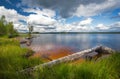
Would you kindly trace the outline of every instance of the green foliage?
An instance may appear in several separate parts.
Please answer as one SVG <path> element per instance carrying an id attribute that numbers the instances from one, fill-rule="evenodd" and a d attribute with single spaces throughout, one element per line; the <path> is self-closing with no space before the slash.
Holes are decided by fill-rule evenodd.
<path id="1" fill-rule="evenodd" d="M 1 38 L 0 45 L 0 79 L 119 79 L 120 77 L 120 53 L 116 53 L 105 59 L 103 59 L 99 61 L 95 62 L 95 61 L 79 63 L 75 64 L 70 64 L 68 63 L 64 64 L 56 65 L 52 67 L 43 67 L 45 68 L 40 67 L 35 71 L 27 73 L 19 72 L 20 71 L 27 68 L 36 66 L 37 65 L 42 63 L 43 62 L 39 59 L 41 58 L 28 58 L 25 56 L 27 52 L 31 52 L 28 54 L 32 54 L 31 50 L 26 49 L 24 48 L 20 48 L 19 45 L 18 41 L 17 41 L 13 39 L 9 39 Z"/>
<path id="2" fill-rule="evenodd" d="M 15 30 L 12 22 L 8 22 L 5 20 L 5 16 L 2 16 L 0 19 L 0 36 L 9 35 L 7 36 L 11 38 L 12 37 L 18 36 L 18 32 Z"/>
<path id="3" fill-rule="evenodd" d="M 33 25 L 32 27 L 29 23 L 28 25 L 28 29 L 29 29 L 28 35 L 31 39 L 31 35 L 33 30 Z"/>
<path id="4" fill-rule="evenodd" d="M 6 26 L 7 26 L 7 33 L 9 38 L 10 38 L 18 36 L 18 32 L 14 29 L 13 24 L 13 22 L 9 22 Z"/>
<path id="5" fill-rule="evenodd" d="M 7 30 L 6 31 L 5 20 L 5 16 L 2 16 L 0 19 L 0 36 L 2 36 L 6 34 Z"/>
<path id="6" fill-rule="evenodd" d="M 2 39 L 4 38 L 0 39 L 0 79 L 25 79 L 26 75 L 24 77 L 24 74 L 20 73 L 18 75 L 18 72 L 24 69 L 29 67 L 33 67 L 34 66 L 42 63 L 40 57 L 39 59 L 37 58 L 29 58 L 25 57 L 26 53 L 28 53 L 28 51 L 31 55 L 31 51 L 25 48 L 21 48 L 19 45 L 18 41 L 17 41 L 13 39 L 4 39 L 6 38 Z"/>
<path id="7" fill-rule="evenodd" d="M 12 45 L 16 46 L 20 46 L 19 41 L 18 41 L 14 39 L 12 39 L 0 38 L 0 46 Z"/>
<path id="8" fill-rule="evenodd" d="M 119 79 L 120 77 L 120 55 L 119 53 L 115 53 L 117 54 L 114 54 L 108 58 L 104 59 L 100 61 L 96 62 L 90 61 L 92 62 L 86 62 L 82 63 L 75 65 L 77 64 L 63 64 L 51 67 L 41 68 L 40 68 L 34 72 L 33 73 L 32 77 L 36 79 Z"/>

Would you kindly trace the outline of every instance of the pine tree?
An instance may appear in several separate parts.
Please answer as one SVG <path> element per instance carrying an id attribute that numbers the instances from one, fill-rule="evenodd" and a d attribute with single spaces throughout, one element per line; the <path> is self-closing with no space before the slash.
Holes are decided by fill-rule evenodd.
<path id="1" fill-rule="evenodd" d="M 0 19 L 0 36 L 6 35 L 7 31 L 6 28 L 5 24 L 6 26 L 6 22 L 4 14 Z"/>

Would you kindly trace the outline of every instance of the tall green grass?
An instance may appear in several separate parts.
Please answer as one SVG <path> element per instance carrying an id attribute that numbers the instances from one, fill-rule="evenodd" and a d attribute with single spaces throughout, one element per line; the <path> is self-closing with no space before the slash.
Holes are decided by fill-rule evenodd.
<path id="1" fill-rule="evenodd" d="M 114 54 L 108 58 L 101 60 L 97 62 L 92 62 L 94 61 L 88 62 L 86 62 L 78 64 L 63 64 L 56 66 L 44 68 L 40 68 L 33 73 L 35 75 L 31 75 L 36 79 L 120 79 L 120 55 L 119 53 L 115 53 L 117 54 Z"/>
<path id="2" fill-rule="evenodd" d="M 4 39 L 0 39 L 0 79 L 23 79 L 27 77 L 23 75 L 16 73 L 26 68 L 35 66 L 36 65 L 41 64 L 42 62 L 40 59 L 36 58 L 28 58 L 24 55 L 27 55 L 25 54 L 29 52 L 30 54 L 30 50 L 25 48 L 21 48 L 19 45 L 19 42 L 13 39 L 9 39 L 3 38 Z"/>
<path id="3" fill-rule="evenodd" d="M 0 38 L 0 46 L 4 46 L 8 45 L 19 46 L 20 45 L 18 41 L 14 39 L 9 39 L 4 37 L 5 38 L 1 37 L 3 38 Z"/>
<path id="4" fill-rule="evenodd" d="M 31 51 L 25 48 L 20 48 L 19 43 L 19 42 L 13 39 L 9 39 L 3 38 L 5 39 L 0 39 L 0 79 L 120 79 L 120 53 L 116 53 L 107 58 L 101 60 L 96 62 L 94 61 L 90 61 L 81 63 L 73 64 L 68 63 L 64 64 L 56 65 L 52 67 L 47 67 L 43 68 L 41 67 L 39 68 L 35 71 L 27 73 L 19 72 L 20 71 L 26 68 L 33 67 L 36 65 L 40 64 L 43 62 L 39 59 L 41 58 L 26 58 L 26 56 L 25 56 L 27 52 L 29 52 Z"/>

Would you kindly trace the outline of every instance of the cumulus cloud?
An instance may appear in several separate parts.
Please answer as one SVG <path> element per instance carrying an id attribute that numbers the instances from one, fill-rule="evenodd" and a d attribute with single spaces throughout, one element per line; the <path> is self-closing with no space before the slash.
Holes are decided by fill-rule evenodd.
<path id="1" fill-rule="evenodd" d="M 112 27 L 120 27 L 120 22 L 117 22 L 110 25 Z"/>
<path id="2" fill-rule="evenodd" d="M 19 14 L 19 12 L 18 14 L 16 10 L 12 9 L 7 9 L 3 6 L 0 6 L 0 16 L 5 15 L 6 19 L 6 20 L 10 22 L 11 21 L 16 24 L 20 23 L 19 20 L 26 20 L 26 17 L 22 15 Z"/>
<path id="3" fill-rule="evenodd" d="M 99 30 L 108 30 L 109 28 L 110 27 L 103 25 L 105 24 L 99 24 L 95 27 Z"/>
<path id="4" fill-rule="evenodd" d="M 38 26 L 38 25 L 43 27 L 44 25 L 44 28 L 48 28 L 46 27 L 50 28 L 48 27 L 52 25 L 57 22 L 56 21 L 54 18 L 55 14 L 56 15 L 55 11 L 49 9 L 45 9 L 33 8 L 26 8 L 25 7 L 24 12 L 31 13 L 33 14 L 30 14 L 27 18 L 27 23 L 30 23 L 31 25 Z"/>
<path id="5" fill-rule="evenodd" d="M 106 0 L 102 3 L 98 3 L 100 4 L 94 3 L 93 3 L 86 5 L 80 4 L 76 11 L 76 12 L 73 13 L 73 15 L 80 16 L 93 16 L 99 14 L 108 10 L 112 10 L 114 8 L 120 7 L 120 5 L 119 7 L 120 1 L 118 0 L 113 1 L 115 0 Z"/>
<path id="6" fill-rule="evenodd" d="M 79 21 L 79 25 L 87 25 L 92 24 L 90 23 L 94 20 L 91 18 L 87 18 L 87 19 L 80 22 Z"/>
<path id="7" fill-rule="evenodd" d="M 49 9 L 42 9 L 42 10 L 38 8 L 33 9 L 31 8 L 29 9 L 24 9 L 24 12 L 28 12 L 33 13 L 35 14 L 30 14 L 27 18 L 27 23 L 28 23 L 34 26 L 34 31 L 39 32 L 44 32 L 42 31 L 46 32 L 44 31 L 50 31 L 54 29 L 55 29 L 54 24 L 57 22 L 54 18 L 55 14 L 56 15 L 54 11 Z"/>
<path id="8" fill-rule="evenodd" d="M 32 14 L 28 16 L 28 21 L 27 19 L 28 23 L 29 23 L 33 25 L 49 25 L 47 26 L 52 25 L 56 22 L 54 18 L 53 20 L 52 18 L 41 15 L 37 14 Z"/>
<path id="9" fill-rule="evenodd" d="M 27 25 L 19 24 L 14 24 L 14 28 L 18 30 L 19 31 L 27 31 L 29 29 L 25 26 Z"/>
<path id="10" fill-rule="evenodd" d="M 113 23 L 109 25 L 105 26 L 107 25 L 102 24 L 98 24 L 95 28 L 96 31 L 112 31 L 117 32 L 115 31 L 120 32 L 120 22 L 116 22 L 114 23 Z"/>
<path id="11" fill-rule="evenodd" d="M 13 9 L 7 9 L 3 6 L 0 6 L 0 18 L 3 14 L 5 16 L 7 21 L 9 22 L 13 22 L 14 26 L 15 29 L 22 30 L 27 30 L 25 26 L 22 22 L 19 21 L 22 20 L 26 21 L 27 17 L 24 16 L 19 14 L 18 12 L 17 14 L 17 11 Z M 24 26 L 24 27 L 23 28 L 23 26 Z"/>
<path id="12" fill-rule="evenodd" d="M 91 23 L 88 23 L 86 22 L 86 24 L 83 25 L 83 24 L 80 24 L 81 22 L 87 21 L 88 19 L 90 19 L 90 18 L 88 18 L 79 22 L 73 23 L 72 24 L 65 24 L 65 25 L 61 25 L 61 27 L 60 26 L 57 28 L 57 31 L 68 31 L 68 32 L 94 32 L 94 31 L 98 31 L 98 32 L 109 32 L 110 31 L 116 32 L 117 31 L 117 32 L 120 32 L 120 22 L 116 22 L 109 25 L 105 25 L 101 23 L 101 24 L 99 24 L 97 26 L 91 26 L 92 20 Z M 63 28 L 62 26 L 64 26 Z M 92 18 L 91 18 L 92 19 Z"/>
<path id="13" fill-rule="evenodd" d="M 120 33 L 120 22 L 115 22 L 117 23 L 114 23 L 109 26 L 111 28 L 108 30 L 115 31 L 119 31 Z"/>
<path id="14" fill-rule="evenodd" d="M 21 6 L 24 5 L 26 5 L 30 7 L 40 7 L 49 9 L 54 10 L 59 9 L 60 11 L 60 15 L 64 18 L 65 18 L 76 15 L 77 16 L 86 16 L 84 17 L 88 16 L 92 16 L 105 11 L 110 10 L 114 8 L 116 8 L 120 7 L 119 4 L 120 4 L 120 0 L 22 0 Z"/>
<path id="15" fill-rule="evenodd" d="M 30 12 L 35 13 L 40 15 L 44 15 L 48 17 L 54 17 L 56 15 L 55 12 L 55 11 L 49 9 L 45 9 L 45 8 L 41 10 L 42 9 L 36 8 L 32 9 L 34 8 L 26 8 L 25 7 L 24 12 L 32 13 Z"/>
<path id="16" fill-rule="evenodd" d="M 3 6 L 0 6 L 0 16 L 5 15 L 7 21 L 10 22 L 12 21 L 14 25 L 14 28 L 20 30 L 28 30 L 27 26 L 28 25 L 23 23 L 19 20 L 26 21 L 24 22 L 29 23 L 34 26 L 38 26 L 39 24 L 39 26 L 43 25 L 44 27 L 42 28 L 48 28 L 46 27 L 50 28 L 50 26 L 54 24 L 56 21 L 56 20 L 51 17 L 55 16 L 55 12 L 51 10 L 45 9 L 41 11 L 42 10 L 34 9 L 27 9 L 24 11 L 28 12 L 32 12 L 36 14 L 31 14 L 28 16 L 24 16 L 19 14 L 16 10 L 12 9 L 7 9 Z"/>
<path id="17" fill-rule="evenodd" d="M 76 31 L 80 31 L 78 32 L 85 31 L 92 31 L 93 29 L 91 25 L 93 21 L 93 19 L 92 18 L 88 18 L 81 21 L 77 22 L 76 22 L 72 24 L 74 27 L 73 29 Z"/>
<path id="18" fill-rule="evenodd" d="M 120 22 L 113 23 L 109 25 L 107 25 L 107 26 L 101 23 L 94 27 L 95 26 L 91 26 L 91 25 L 94 20 L 91 18 L 87 18 L 83 20 L 78 22 L 74 22 L 70 24 L 66 24 L 65 21 L 67 19 L 63 18 L 64 17 L 68 14 L 69 13 L 62 12 L 66 14 L 65 15 L 65 16 L 64 16 L 61 14 L 62 17 L 60 17 L 59 17 L 57 21 L 54 17 L 56 16 L 56 14 L 54 10 L 50 4 L 49 7 L 43 6 L 47 8 L 38 9 L 40 8 L 30 8 L 24 9 L 24 12 L 31 13 L 33 13 L 27 16 L 24 16 L 18 13 L 16 10 L 12 9 L 6 9 L 5 7 L 1 6 L 0 7 L 0 16 L 2 16 L 4 14 L 6 17 L 7 21 L 13 21 L 15 29 L 22 30 L 28 30 L 27 25 L 21 22 L 20 20 L 24 20 L 25 22 L 29 23 L 34 26 L 34 32 L 82 32 L 99 31 L 120 31 L 119 28 L 120 30 Z M 84 16 L 92 16 L 104 11 L 104 9 L 109 9 L 108 7 L 118 6 L 116 2 L 111 3 L 107 3 L 107 2 L 111 2 L 114 0 L 104 0 L 106 1 L 99 0 L 101 1 L 99 5 L 97 1 L 93 0 L 96 2 L 93 3 L 89 2 L 88 6 L 87 3 L 82 3 L 80 6 L 80 2 L 76 9 L 71 15 Z M 62 8 L 65 7 L 63 4 Z M 66 11 L 67 12 L 71 13 L 70 11 Z M 35 6 L 40 6 L 39 4 Z M 70 10 L 72 9 L 70 6 Z M 60 10 L 61 12 L 64 10 Z M 120 13 L 117 14 L 120 15 Z M 31 1 L 33 0 L 29 0 Z M 74 0 L 76 1 L 78 0 Z M 57 2 L 56 4 L 58 4 Z M 106 6 L 105 4 L 106 2 Z M 30 5 L 32 5 L 31 3 Z"/>
<path id="19" fill-rule="evenodd" d="M 60 31 L 73 32 L 79 32 L 92 31 L 93 29 L 93 28 L 90 24 L 92 23 L 93 19 L 92 18 L 89 18 L 85 19 L 81 21 L 72 23 L 73 24 L 64 24 L 58 23 L 54 26 L 56 26 L 56 31 Z"/>

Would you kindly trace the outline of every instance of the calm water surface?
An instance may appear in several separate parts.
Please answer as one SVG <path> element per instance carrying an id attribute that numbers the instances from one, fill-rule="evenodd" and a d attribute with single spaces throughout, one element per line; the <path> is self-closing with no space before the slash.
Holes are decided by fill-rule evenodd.
<path id="1" fill-rule="evenodd" d="M 32 46 L 43 46 L 44 49 L 50 49 L 51 47 L 54 48 L 63 46 L 64 47 L 73 48 L 76 52 L 82 50 L 94 47 L 98 45 L 102 45 L 110 47 L 116 50 L 120 50 L 120 34 L 38 34 L 37 33 L 36 38 L 33 39 Z"/>

